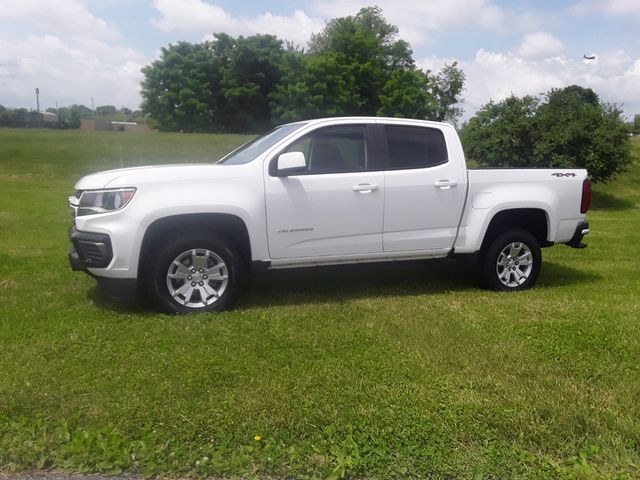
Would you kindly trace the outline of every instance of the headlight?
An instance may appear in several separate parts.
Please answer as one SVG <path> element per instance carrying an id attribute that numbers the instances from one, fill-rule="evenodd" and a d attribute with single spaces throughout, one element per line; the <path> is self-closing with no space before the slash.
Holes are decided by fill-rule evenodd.
<path id="1" fill-rule="evenodd" d="M 118 210 L 124 208 L 134 196 L 136 188 L 122 188 L 120 189 L 90 190 L 83 191 L 80 197 L 77 213 L 78 216 L 89 215 L 109 212 Z"/>

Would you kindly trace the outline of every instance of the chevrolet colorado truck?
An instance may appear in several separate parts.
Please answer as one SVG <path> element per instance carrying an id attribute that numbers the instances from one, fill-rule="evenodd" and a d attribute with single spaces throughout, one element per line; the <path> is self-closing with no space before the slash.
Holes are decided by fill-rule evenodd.
<path id="1" fill-rule="evenodd" d="M 243 279 L 252 268 L 272 269 L 335 264 L 472 256 L 480 286 L 496 290 L 517 291 L 534 286 L 541 267 L 541 248 L 560 243 L 581 249 L 583 236 L 590 231 L 585 219 L 591 196 L 591 183 L 583 169 L 513 169 L 467 170 L 463 150 L 455 129 L 447 124 L 408 119 L 355 117 L 318 119 L 282 125 L 236 149 L 218 162 L 118 169 L 89 175 L 79 180 L 69 202 L 74 217 L 69 258 L 73 269 L 85 271 L 97 279 L 99 285 L 118 298 L 145 292 L 165 311 L 176 313 L 216 311 L 230 307 L 242 288 Z"/>

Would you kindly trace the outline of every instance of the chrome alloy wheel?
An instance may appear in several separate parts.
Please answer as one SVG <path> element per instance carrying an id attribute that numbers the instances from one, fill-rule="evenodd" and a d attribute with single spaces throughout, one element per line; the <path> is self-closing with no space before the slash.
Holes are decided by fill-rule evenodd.
<path id="1" fill-rule="evenodd" d="M 529 277 L 533 269 L 533 258 L 531 250 L 525 243 L 519 242 L 512 242 L 504 247 L 498 256 L 496 267 L 496 271 L 500 282 L 505 286 L 511 288 L 517 287 L 525 282 Z"/>
<path id="2" fill-rule="evenodd" d="M 175 301 L 189 308 L 200 308 L 208 306 L 217 301 L 223 294 L 228 285 L 229 279 L 229 270 L 222 258 L 214 252 L 207 249 L 190 249 L 177 256 L 171 263 L 167 271 L 166 280 L 168 291 Z"/>

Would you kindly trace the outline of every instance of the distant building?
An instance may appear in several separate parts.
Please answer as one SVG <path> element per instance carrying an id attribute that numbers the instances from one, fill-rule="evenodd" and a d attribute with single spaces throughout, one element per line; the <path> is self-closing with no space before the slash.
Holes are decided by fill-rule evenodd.
<path id="1" fill-rule="evenodd" d="M 121 131 L 128 132 L 145 133 L 154 131 L 146 125 L 133 122 L 113 121 L 101 119 L 82 119 L 80 129 L 86 131 Z"/>
<path id="2" fill-rule="evenodd" d="M 136 122 L 114 121 L 111 121 L 112 129 L 118 131 L 133 132 L 144 133 L 153 131 L 145 124 L 139 124 Z"/>
<path id="3" fill-rule="evenodd" d="M 98 119 L 82 119 L 81 121 L 80 130 L 91 131 L 112 131 L 113 129 L 110 121 L 106 120 Z"/>
<path id="4" fill-rule="evenodd" d="M 40 124 L 44 126 L 50 126 L 58 122 L 58 116 L 56 113 L 48 112 L 44 112 L 31 111 L 29 114 L 29 122 L 32 126 L 36 126 Z"/>

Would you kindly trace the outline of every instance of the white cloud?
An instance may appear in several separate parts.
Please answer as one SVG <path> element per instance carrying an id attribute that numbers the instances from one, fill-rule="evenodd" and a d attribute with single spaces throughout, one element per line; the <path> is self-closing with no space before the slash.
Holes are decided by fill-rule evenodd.
<path id="1" fill-rule="evenodd" d="M 193 33 L 194 30 L 201 34 L 228 29 L 234 30 L 238 27 L 238 23 L 236 19 L 222 8 L 218 6 L 209 4 L 201 0 L 184 0 L 180 1 L 172 0 L 154 0 L 153 5 L 161 14 L 163 18 L 152 20 L 152 24 L 156 27 L 166 32 Z"/>
<path id="2" fill-rule="evenodd" d="M 417 60 L 416 63 L 418 67 L 425 71 L 431 71 L 434 75 L 438 73 L 446 64 L 450 64 L 456 61 L 460 63 L 457 59 L 453 58 L 449 58 L 439 57 L 435 55 L 431 55 L 431 56 Z"/>
<path id="3" fill-rule="evenodd" d="M 469 118 L 482 106 L 491 100 L 500 101 L 512 94 L 518 96 L 542 94 L 552 88 L 558 88 L 574 84 L 592 88 L 604 102 L 623 104 L 625 113 L 629 118 L 640 111 L 640 97 L 637 92 L 640 81 L 640 58 L 633 59 L 623 50 L 607 52 L 596 52 L 597 60 L 586 62 L 581 58 L 574 58 L 563 55 L 549 58 L 526 59 L 520 55 L 518 51 L 506 52 L 495 52 L 479 49 L 472 60 L 460 62 L 460 66 L 466 74 L 464 112 L 464 118 Z M 416 62 L 422 68 L 439 69 L 444 61 L 433 56 Z"/>
<path id="4" fill-rule="evenodd" d="M 372 3 L 383 9 L 384 16 L 390 23 L 399 26 L 400 37 L 410 42 L 412 46 L 417 47 L 427 44 L 431 41 L 431 33 L 459 30 L 466 26 L 479 26 L 502 33 L 513 32 L 523 32 L 536 28 L 540 21 L 539 17 L 533 13 L 527 12 L 516 14 L 502 8 L 488 0 L 452 0 L 437 2 L 420 2 L 405 0 L 379 0 Z M 314 3 L 313 10 L 328 18 L 355 14 L 362 8 L 373 4 L 366 0 L 319 0 Z"/>
<path id="5" fill-rule="evenodd" d="M 519 56 L 526 60 L 538 60 L 557 56 L 563 53 L 564 49 L 564 46 L 562 42 L 552 35 L 546 32 L 536 32 L 534 33 L 526 34 L 522 43 L 517 50 Z"/>
<path id="6" fill-rule="evenodd" d="M 275 15 L 269 12 L 251 17 L 234 16 L 217 5 L 207 3 L 202 0 L 154 0 L 153 5 L 163 17 L 151 21 L 156 28 L 166 32 L 175 32 L 193 35 L 209 36 L 216 32 L 224 32 L 234 35 L 249 35 L 259 33 L 273 34 L 286 40 L 292 41 L 300 45 L 305 45 L 311 34 L 320 31 L 325 23 L 320 19 L 311 17 L 301 10 L 297 10 L 290 16 Z"/>
<path id="7" fill-rule="evenodd" d="M 119 44 L 123 37 L 114 26 L 90 12 L 83 0 L 58 0 L 54 1 L 31 0 L 0 0 L 0 105 L 35 108 L 34 88 L 40 88 L 41 108 L 55 107 L 56 100 L 60 106 L 76 103 L 90 105 L 92 96 L 97 104 L 107 104 L 136 106 L 140 103 L 139 83 L 142 78 L 140 69 L 148 61 L 143 54 L 133 48 Z"/>
<path id="8" fill-rule="evenodd" d="M 136 107 L 140 103 L 139 84 L 142 78 L 141 67 L 148 61 L 142 54 L 133 49 L 105 43 L 99 40 L 82 37 L 74 37 L 66 39 L 50 35 L 37 36 L 32 34 L 24 39 L 6 41 L 0 39 L 0 104 L 17 107 L 22 106 L 35 108 L 34 89 L 40 87 L 41 108 L 55 107 L 56 100 L 60 106 L 78 103 L 90 105 L 92 96 L 97 105 L 112 104 L 118 106 Z"/>
<path id="9" fill-rule="evenodd" d="M 640 77 L 640 59 L 639 59 L 635 61 L 633 65 L 626 73 L 631 76 L 636 76 Z"/>
<path id="10" fill-rule="evenodd" d="M 30 0 L 0 0 L 0 20 L 6 20 L 23 25 L 31 26 L 44 31 L 60 34 L 70 34 L 90 36 L 100 38 L 111 39 L 120 37 L 119 31 L 102 19 L 93 15 L 81 0 L 58 0 L 54 1 Z"/>
<path id="11" fill-rule="evenodd" d="M 151 21 L 154 26 L 163 31 L 202 35 L 223 31 L 233 35 L 261 33 L 271 33 L 304 46 L 312 34 L 321 31 L 327 19 L 356 14 L 361 8 L 372 5 L 369 0 L 316 0 L 312 7 L 313 16 L 298 9 L 290 16 L 275 15 L 269 12 L 251 17 L 234 16 L 218 5 L 201 0 L 153 0 L 153 4 L 162 17 Z M 531 31 L 540 24 L 539 16 L 528 12 L 516 14 L 493 4 L 488 0 L 450 0 L 446 2 L 419 2 L 403 0 L 379 0 L 374 3 L 382 8 L 386 19 L 399 27 L 401 37 L 417 47 L 429 44 L 433 33 L 456 30 L 472 24 L 503 33 Z"/>
<path id="12" fill-rule="evenodd" d="M 542 22 L 539 14 L 518 13 L 497 4 L 495 0 L 452 0 L 445 2 L 418 2 L 410 0 L 379 0 L 373 3 L 382 7 L 386 19 L 400 28 L 400 36 L 418 47 L 429 43 L 432 37 L 442 32 L 484 28 L 505 33 L 522 32 L 522 42 L 511 50 L 495 51 L 478 47 L 475 57 L 458 63 L 467 76 L 464 106 L 467 118 L 491 99 L 500 100 L 512 93 L 520 96 L 530 94 L 536 95 L 555 87 L 577 84 L 593 88 L 604 101 L 624 103 L 627 115 L 640 112 L 640 57 L 623 50 L 594 52 L 597 58 L 594 62 L 570 57 L 559 39 L 541 29 Z M 92 96 L 98 104 L 138 106 L 140 99 L 141 68 L 151 60 L 134 48 L 125 45 L 116 28 L 106 21 L 93 15 L 82 0 L 0 0 L 0 105 L 35 107 L 34 88 L 40 87 L 42 105 L 46 108 L 55 104 L 90 103 Z M 234 35 L 269 33 L 304 45 L 312 33 L 320 31 L 326 19 L 355 14 L 361 8 L 372 4 L 367 0 L 315 0 L 307 13 L 299 9 L 289 15 L 278 15 L 268 12 L 251 16 L 237 15 L 205 0 L 153 0 L 153 5 L 160 15 L 151 22 L 159 30 L 185 36 L 203 37 L 217 31 L 224 31 Z M 640 18 L 640 0 L 583 0 L 569 9 L 574 14 L 595 13 Z M 444 64 L 455 60 L 434 55 L 417 61 L 419 66 L 437 72 Z M 109 0 L 125 4 L 139 0 Z"/>
<path id="13" fill-rule="evenodd" d="M 640 3 L 636 0 L 582 0 L 573 5 L 570 9 L 570 12 L 576 14 L 602 13 L 613 16 L 634 17 L 640 20 Z"/>

